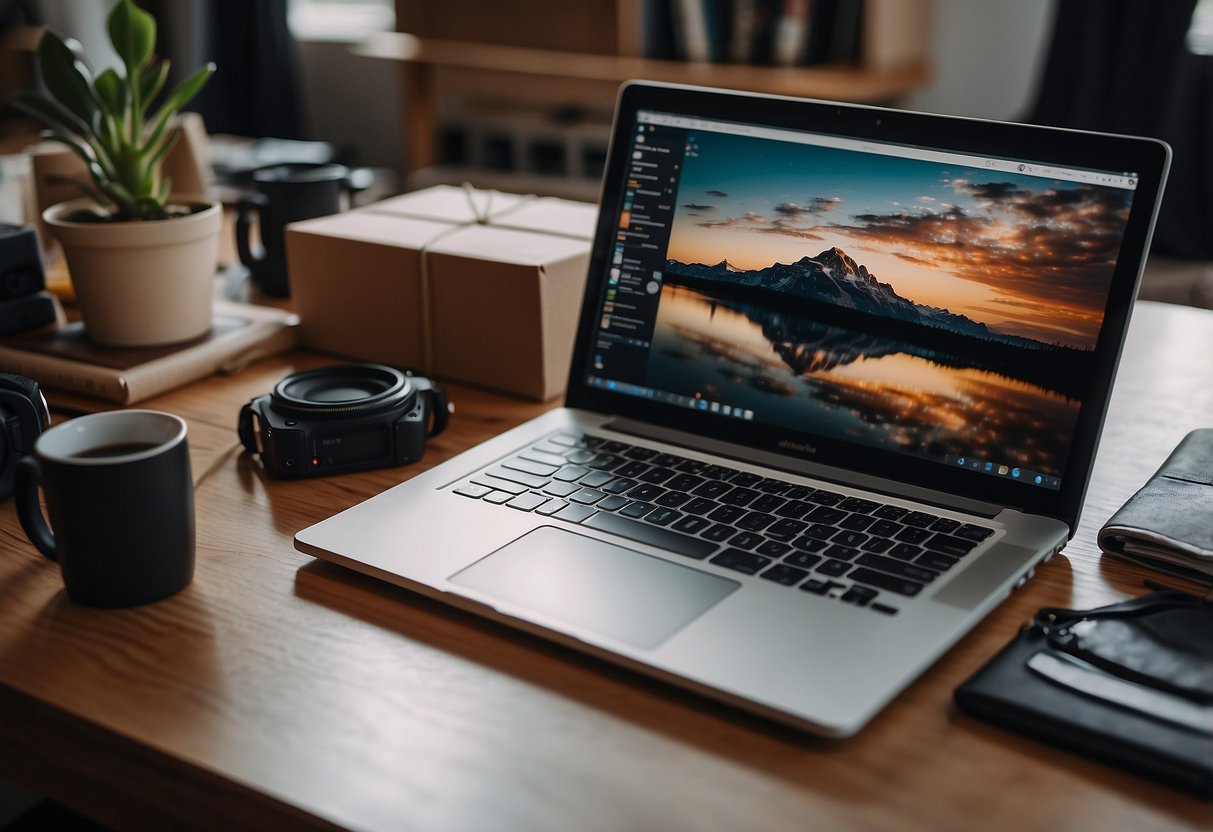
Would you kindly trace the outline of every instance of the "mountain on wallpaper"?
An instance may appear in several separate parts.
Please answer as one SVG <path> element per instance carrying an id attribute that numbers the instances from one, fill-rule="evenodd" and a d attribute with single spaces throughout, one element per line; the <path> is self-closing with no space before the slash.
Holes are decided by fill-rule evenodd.
<path id="1" fill-rule="evenodd" d="M 829 304 L 867 314 L 891 318 L 908 323 L 940 329 L 971 337 L 997 341 L 1024 348 L 1038 348 L 1046 346 L 1039 341 L 992 331 L 984 324 L 942 308 L 917 304 L 898 294 L 891 285 L 879 282 L 874 275 L 838 247 L 832 247 L 813 257 L 806 256 L 791 264 L 778 263 L 756 270 L 737 269 L 725 260 L 714 265 L 688 264 L 669 259 L 666 264 L 667 273 L 716 283 L 722 286 L 745 287 L 750 290 L 763 290 Z"/>

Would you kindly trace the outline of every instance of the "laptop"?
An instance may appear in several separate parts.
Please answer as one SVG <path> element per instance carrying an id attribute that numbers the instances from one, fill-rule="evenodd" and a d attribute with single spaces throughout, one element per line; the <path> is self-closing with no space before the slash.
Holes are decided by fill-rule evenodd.
<path id="1" fill-rule="evenodd" d="M 630 81 L 620 91 L 565 404 L 295 535 L 297 549 L 813 734 L 851 736 L 1064 545 L 1074 533 L 1169 163 L 1170 149 L 1157 141 L 685 86 Z"/>

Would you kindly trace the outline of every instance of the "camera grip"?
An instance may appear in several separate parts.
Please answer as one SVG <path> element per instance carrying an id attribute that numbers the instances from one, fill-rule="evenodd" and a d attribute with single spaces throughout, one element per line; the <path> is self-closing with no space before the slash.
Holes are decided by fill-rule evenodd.
<path id="1" fill-rule="evenodd" d="M 240 412 L 238 422 L 238 436 L 244 449 L 251 453 L 258 453 L 259 449 L 255 432 L 254 413 L 251 403 L 244 405 Z"/>
<path id="2" fill-rule="evenodd" d="M 447 426 L 453 408 L 445 391 L 431 382 L 427 391 L 430 397 L 430 410 L 432 414 L 432 419 L 428 433 L 429 437 L 436 436 L 444 431 Z"/>
<path id="3" fill-rule="evenodd" d="M 24 457 L 17 462 L 14 494 L 18 516 L 21 524 L 31 542 L 44 556 L 53 561 L 59 561 L 54 535 L 43 514 L 38 498 L 38 487 L 40 479 L 40 470 L 35 457 Z"/>

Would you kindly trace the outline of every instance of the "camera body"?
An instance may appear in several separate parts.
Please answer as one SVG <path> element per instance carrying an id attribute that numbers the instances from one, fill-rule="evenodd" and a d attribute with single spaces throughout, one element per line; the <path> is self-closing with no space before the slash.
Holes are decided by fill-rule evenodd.
<path id="1" fill-rule="evenodd" d="M 286 377 L 270 393 L 252 400 L 242 408 L 239 420 L 239 435 L 246 450 L 258 454 L 268 475 L 282 479 L 299 479 L 403 465 L 421 459 L 428 438 L 444 431 L 451 411 L 445 392 L 426 378 L 377 364 L 351 364 L 300 372 Z"/>
<path id="2" fill-rule="evenodd" d="M 0 373 L 0 499 L 6 499 L 12 492 L 17 461 L 32 452 L 34 441 L 49 424 L 49 413 L 45 399 L 37 383 L 30 378 L 7 373 Z"/>
<path id="3" fill-rule="evenodd" d="M 45 275 L 33 226 L 23 226 L 0 222 L 0 336 L 5 336 L 54 322 L 59 314 L 57 303 L 51 294 L 45 290 Z"/>
<path id="4" fill-rule="evenodd" d="M 45 276 L 33 226 L 0 223 L 0 302 L 33 295 L 45 288 Z"/>

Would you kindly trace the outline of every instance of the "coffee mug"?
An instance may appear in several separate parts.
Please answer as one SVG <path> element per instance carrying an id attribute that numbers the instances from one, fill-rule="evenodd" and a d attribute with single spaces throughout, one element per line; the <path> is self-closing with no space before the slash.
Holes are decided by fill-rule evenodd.
<path id="1" fill-rule="evenodd" d="M 194 501 L 185 422 L 175 415 L 149 410 L 120 410 L 80 416 L 55 426 L 38 436 L 33 453 L 18 462 L 14 494 L 20 522 L 31 542 L 43 555 L 60 564 L 67 595 L 75 602 L 96 607 L 129 607 L 163 599 L 183 589 L 192 580 L 195 551 Z M 39 484 L 44 492 L 49 524 L 38 503 Z"/>
<path id="2" fill-rule="evenodd" d="M 253 283 L 268 295 L 286 298 L 290 293 L 286 259 L 284 229 L 288 223 L 336 213 L 349 207 L 351 194 L 368 186 L 368 170 L 352 170 L 340 164 L 299 164 L 277 165 L 255 171 L 252 180 L 257 192 L 238 200 L 235 228 L 237 249 L 241 261 L 249 270 Z M 262 252 L 255 253 L 249 237 L 251 216 L 258 215 Z"/>

